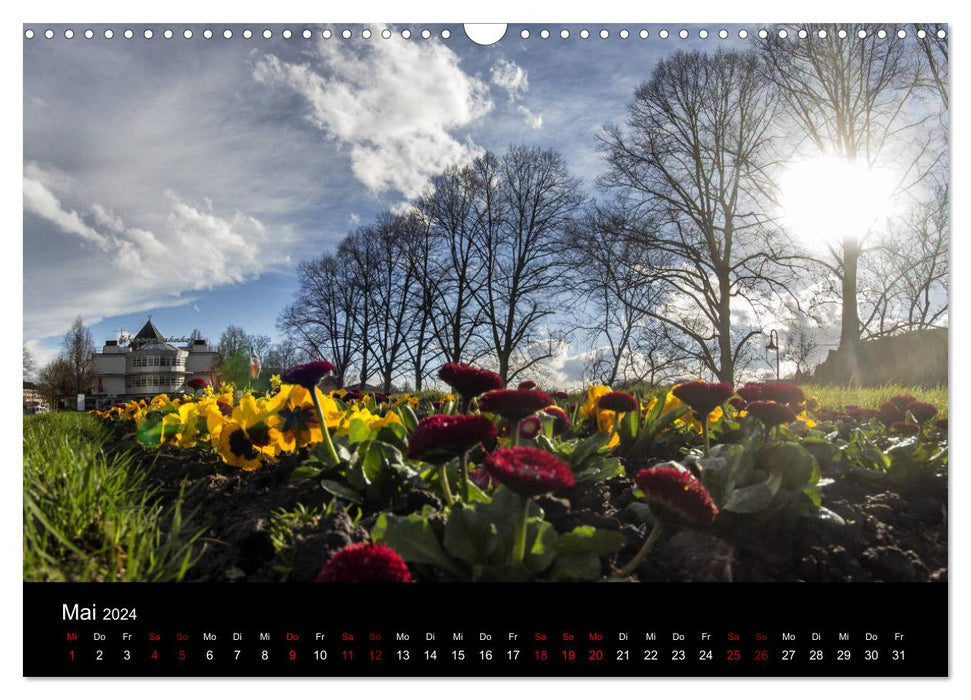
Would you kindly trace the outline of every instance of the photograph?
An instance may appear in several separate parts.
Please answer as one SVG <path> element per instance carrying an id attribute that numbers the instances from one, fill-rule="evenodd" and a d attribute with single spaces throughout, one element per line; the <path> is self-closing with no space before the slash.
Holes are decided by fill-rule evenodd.
<path id="1" fill-rule="evenodd" d="M 947 24 L 508 25 L 501 40 L 477 44 L 460 25 L 297 24 L 23 25 L 23 582 L 31 583 L 209 583 L 318 585 L 323 596 L 337 584 L 469 584 L 467 597 L 489 596 L 492 584 L 528 584 L 567 591 L 579 583 L 672 583 L 755 584 L 947 583 L 948 579 L 949 102 Z"/>

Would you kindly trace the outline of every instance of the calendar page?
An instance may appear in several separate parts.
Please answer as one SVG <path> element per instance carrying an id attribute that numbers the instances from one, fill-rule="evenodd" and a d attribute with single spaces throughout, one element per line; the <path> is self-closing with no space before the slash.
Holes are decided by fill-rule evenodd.
<path id="1" fill-rule="evenodd" d="M 599 677 L 948 677 L 949 72 L 947 24 L 27 24 L 23 25 L 23 557 L 25 676 Z"/>

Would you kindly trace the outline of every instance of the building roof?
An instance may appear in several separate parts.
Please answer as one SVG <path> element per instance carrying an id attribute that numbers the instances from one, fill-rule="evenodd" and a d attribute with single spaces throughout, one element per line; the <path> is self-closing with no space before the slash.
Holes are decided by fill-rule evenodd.
<path id="1" fill-rule="evenodd" d="M 154 325 L 150 318 L 139 332 L 133 337 L 132 342 L 141 342 L 153 340 L 165 342 L 165 338 Z"/>
<path id="2" fill-rule="evenodd" d="M 179 352 L 180 349 L 167 342 L 166 339 L 149 319 L 139 332 L 131 339 L 130 344 L 133 350 L 151 350 L 156 351 L 161 350 L 166 351 Z"/>

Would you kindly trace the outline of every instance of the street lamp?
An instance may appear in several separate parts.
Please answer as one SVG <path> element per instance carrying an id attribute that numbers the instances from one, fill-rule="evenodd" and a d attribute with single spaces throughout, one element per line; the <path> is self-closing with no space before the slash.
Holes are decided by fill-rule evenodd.
<path id="1" fill-rule="evenodd" d="M 780 365 L 779 352 L 780 350 L 778 342 L 778 335 L 776 329 L 771 329 L 769 336 L 769 342 L 765 349 L 776 352 L 776 377 L 777 383 L 780 379 Z"/>

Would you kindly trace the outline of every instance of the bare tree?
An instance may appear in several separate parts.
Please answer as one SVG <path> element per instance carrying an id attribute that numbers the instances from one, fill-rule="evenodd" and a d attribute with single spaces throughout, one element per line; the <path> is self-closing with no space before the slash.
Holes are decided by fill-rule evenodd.
<path id="1" fill-rule="evenodd" d="M 243 351 L 249 353 L 249 337 L 243 328 L 235 325 L 229 325 L 221 334 L 218 344 L 217 349 L 224 360 L 228 359 Z"/>
<path id="2" fill-rule="evenodd" d="M 416 259 L 408 249 L 416 233 L 414 227 L 422 225 L 418 218 L 385 214 L 379 220 L 376 226 L 369 230 L 363 241 L 372 268 L 368 285 L 363 290 L 372 310 L 371 332 L 366 338 L 374 355 L 384 392 L 391 391 L 393 380 L 407 351 L 408 340 L 417 317 L 414 313 L 416 294 L 420 294 L 417 276 Z"/>
<path id="3" fill-rule="evenodd" d="M 733 299 L 756 307 L 766 295 L 788 293 L 777 261 L 782 244 L 766 214 L 766 192 L 772 184 L 767 175 L 773 146 L 772 125 L 777 103 L 775 93 L 764 77 L 754 54 L 679 52 L 657 63 L 650 80 L 636 91 L 625 127 L 606 126 L 600 137 L 608 168 L 599 180 L 602 187 L 615 196 L 625 212 L 605 235 L 621 236 L 648 253 L 644 264 L 631 270 L 640 275 L 639 284 L 656 286 L 663 299 L 663 308 L 637 307 L 648 316 L 665 324 L 667 336 L 721 380 L 731 382 L 746 345 L 761 329 L 733 327 Z M 629 282 L 614 280 L 618 293 Z"/>
<path id="4" fill-rule="evenodd" d="M 93 363 L 92 356 L 96 349 L 89 329 L 84 326 L 82 318 L 78 316 L 62 340 L 62 356 L 70 369 L 71 380 L 69 389 L 69 393 L 82 393 L 88 391 L 94 378 Z"/>
<path id="5" fill-rule="evenodd" d="M 293 301 L 283 309 L 276 325 L 296 347 L 309 358 L 328 360 L 335 366 L 335 382 L 343 385 L 353 363 L 360 354 L 355 318 L 361 305 L 362 292 L 355 278 L 353 268 L 333 255 L 324 255 L 314 260 L 302 262 L 300 266 L 300 285 Z"/>
<path id="6" fill-rule="evenodd" d="M 914 33 L 921 52 L 922 65 L 917 74 L 919 86 L 927 88 L 935 92 L 940 103 L 945 111 L 949 108 L 948 83 L 949 70 L 948 59 L 947 26 L 942 24 L 915 24 Z M 923 31 L 924 37 L 920 36 Z"/>
<path id="7" fill-rule="evenodd" d="M 919 185 L 941 157 L 931 145 L 932 139 L 915 131 L 932 117 L 931 112 L 910 107 L 918 83 L 914 53 L 892 28 L 875 25 L 807 26 L 790 27 L 791 35 L 804 28 L 808 35 L 805 39 L 787 40 L 772 32 L 759 42 L 767 77 L 779 87 L 779 93 L 787 109 L 788 116 L 804 137 L 797 145 L 799 152 L 835 156 L 850 163 L 861 162 L 876 168 L 888 160 L 905 168 L 899 175 L 898 194 Z M 839 280 L 842 309 L 840 347 L 846 349 L 852 362 L 861 330 L 858 308 L 858 272 L 865 231 L 844 231 L 841 245 L 829 247 L 829 260 L 815 260 Z"/>
<path id="8" fill-rule="evenodd" d="M 617 235 L 624 227 L 623 214 L 597 206 L 570 228 L 567 249 L 575 308 L 587 310 L 577 329 L 585 334 L 587 340 L 597 351 L 591 356 L 584 374 L 592 381 L 609 385 L 617 383 L 636 383 L 656 374 L 651 359 L 660 359 L 649 340 L 652 335 L 649 325 L 656 322 L 648 313 L 649 308 L 657 311 L 660 301 L 659 286 L 642 283 L 642 271 L 649 263 L 647 250 L 624 235 Z M 642 355 L 634 346 L 649 350 L 649 356 Z"/>
<path id="9" fill-rule="evenodd" d="M 66 355 L 62 354 L 55 358 L 41 369 L 38 374 L 38 388 L 46 403 L 52 408 L 57 408 L 57 397 L 75 393 L 75 384 L 74 369 Z"/>
<path id="10" fill-rule="evenodd" d="M 439 363 L 442 354 L 436 320 L 438 316 L 436 301 L 439 297 L 439 280 L 437 273 L 442 267 L 436 264 L 436 250 L 441 241 L 432 230 L 431 221 L 414 207 L 403 219 L 398 244 L 404 263 L 414 272 L 414 283 L 412 291 L 407 300 L 409 331 L 405 338 L 405 348 L 410 364 L 414 390 L 420 392 L 433 364 Z"/>
<path id="11" fill-rule="evenodd" d="M 23 381 L 30 381 L 32 380 L 37 369 L 36 361 L 29 347 L 25 344 L 23 344 Z"/>
<path id="12" fill-rule="evenodd" d="M 949 217 L 947 187 L 943 184 L 931 199 L 916 206 L 903 217 L 892 224 L 886 237 L 872 252 L 870 262 L 861 273 L 860 307 L 863 311 L 862 324 L 864 336 L 871 339 L 904 331 L 912 331 L 946 326 L 948 318 L 949 240 Z"/>
<path id="13" fill-rule="evenodd" d="M 474 362 L 486 351 L 478 333 L 483 312 L 479 297 L 484 277 L 484 267 L 477 253 L 477 239 L 482 235 L 490 212 L 494 158 L 484 158 L 464 168 L 451 167 L 431 181 L 430 185 L 416 203 L 416 208 L 428 223 L 429 254 L 427 259 L 428 273 L 420 278 L 433 309 L 430 318 L 435 336 L 446 360 L 454 362 Z"/>
<path id="14" fill-rule="evenodd" d="M 254 334 L 248 336 L 248 349 L 250 349 L 258 355 L 262 360 L 269 351 L 272 345 L 272 339 L 270 336 L 262 334 Z"/>
<path id="15" fill-rule="evenodd" d="M 374 257 L 376 248 L 372 242 L 375 227 L 363 226 L 347 236 L 338 247 L 337 256 L 340 265 L 346 266 L 348 274 L 347 283 L 355 290 L 357 303 L 353 312 L 349 317 L 351 334 L 358 346 L 357 352 L 359 372 L 358 377 L 360 385 L 366 385 L 373 369 L 374 354 L 371 344 L 377 310 L 373 307 L 374 296 L 371 292 L 371 287 L 376 281 L 378 273 Z"/>
<path id="16" fill-rule="evenodd" d="M 579 181 L 569 175 L 562 157 L 554 151 L 521 146 L 508 149 L 501 158 L 487 153 L 472 165 L 480 187 L 481 227 L 476 239 L 476 250 L 484 265 L 483 283 L 478 295 L 482 310 L 491 354 L 495 357 L 499 374 L 507 382 L 551 356 L 556 345 L 553 331 L 542 323 L 556 312 L 563 281 L 563 235 L 573 216 L 583 202 Z M 518 359 L 514 368 L 511 360 L 515 354 Z M 551 349 L 537 352 L 543 346 Z"/>

